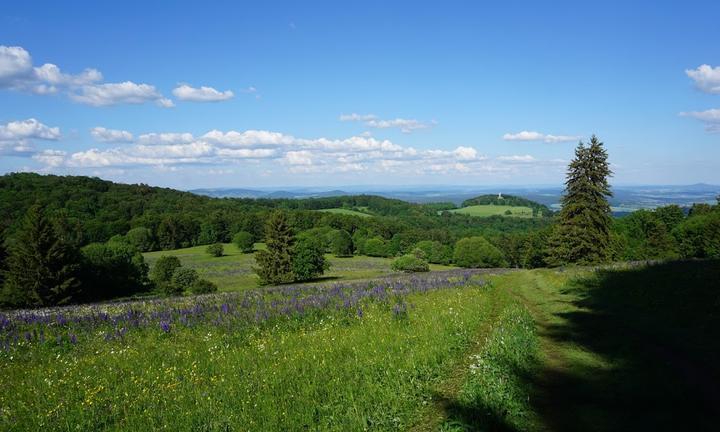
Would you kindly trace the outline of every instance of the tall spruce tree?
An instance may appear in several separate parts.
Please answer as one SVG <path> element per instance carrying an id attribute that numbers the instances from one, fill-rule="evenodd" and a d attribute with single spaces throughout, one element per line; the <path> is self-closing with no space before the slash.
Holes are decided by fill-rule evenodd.
<path id="1" fill-rule="evenodd" d="M 562 208 L 559 215 L 559 223 L 551 236 L 548 263 L 552 265 L 561 265 L 570 263 L 589 264 L 605 262 L 610 259 L 611 251 L 610 244 L 611 210 L 607 198 L 612 195 L 608 179 L 612 174 L 609 165 L 607 152 L 597 137 L 593 135 L 588 146 L 581 141 L 575 151 L 575 157 L 569 165 L 566 177 L 566 192 L 562 199 Z"/>
<path id="2" fill-rule="evenodd" d="M 36 205 L 28 209 L 21 228 L 17 235 L 10 243 L 6 265 L 4 285 L 0 297 L 5 304 L 18 307 L 39 307 L 66 304 L 74 300 L 79 291 L 79 282 L 80 258 L 79 251 L 59 235 L 53 223 L 48 219 L 40 206 Z"/>
<path id="3" fill-rule="evenodd" d="M 294 281 L 293 266 L 293 248 L 295 240 L 293 229 L 285 212 L 279 211 L 275 211 L 271 215 L 267 222 L 266 226 L 265 241 L 267 249 L 256 252 L 255 257 L 257 265 L 254 269 L 259 278 L 262 285 L 285 283 Z"/>

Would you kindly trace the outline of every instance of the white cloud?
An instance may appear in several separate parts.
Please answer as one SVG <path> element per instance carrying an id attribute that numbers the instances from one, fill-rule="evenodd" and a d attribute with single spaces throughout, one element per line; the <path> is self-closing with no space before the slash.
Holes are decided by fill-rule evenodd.
<path id="1" fill-rule="evenodd" d="M 28 51 L 21 47 L 0 45 L 0 88 L 30 92 L 41 95 L 62 92 L 75 101 L 93 106 L 104 106 L 125 103 L 134 104 L 153 102 L 162 107 L 170 107 L 174 105 L 172 101 L 164 97 L 154 86 L 147 84 L 137 84 L 131 81 L 116 83 L 101 83 L 103 76 L 97 69 L 89 68 L 77 74 L 69 74 L 64 72 L 55 64 L 47 63 L 37 67 L 33 66 L 32 59 Z"/>
<path id="2" fill-rule="evenodd" d="M 44 150 L 33 155 L 32 158 L 42 163 L 48 167 L 56 167 L 60 166 L 64 163 L 66 152 L 58 150 Z"/>
<path id="3" fill-rule="evenodd" d="M 510 156 L 501 156 L 497 158 L 499 161 L 512 162 L 526 163 L 531 162 L 535 162 L 536 160 L 533 156 L 529 155 L 512 155 Z"/>
<path id="4" fill-rule="evenodd" d="M 472 160 L 477 159 L 478 155 L 477 151 L 473 148 L 460 146 L 455 149 L 454 153 L 458 158 L 460 160 Z"/>
<path id="5" fill-rule="evenodd" d="M 137 140 L 138 144 L 143 145 L 162 145 L 185 144 L 191 143 L 194 139 L 193 135 L 189 133 L 147 133 L 139 136 Z"/>
<path id="6" fill-rule="evenodd" d="M 106 143 L 110 143 L 133 142 L 133 134 L 127 131 L 121 130 L 108 129 L 103 127 L 94 127 L 90 132 L 93 138 L 97 141 Z"/>
<path id="7" fill-rule="evenodd" d="M 211 87 L 203 86 L 196 88 L 190 86 L 186 84 L 182 84 L 174 89 L 172 92 L 178 100 L 197 102 L 215 102 L 228 100 L 234 97 L 234 93 L 229 90 L 223 91 L 219 91 Z"/>
<path id="8" fill-rule="evenodd" d="M 712 67 L 706 64 L 704 64 L 693 70 L 685 70 L 686 74 L 694 81 L 696 88 L 704 92 L 712 94 L 720 94 L 720 66 Z"/>
<path id="9" fill-rule="evenodd" d="M 37 139 L 42 140 L 55 141 L 61 138 L 60 128 L 56 127 L 49 127 L 33 118 L 25 120 L 9 122 L 4 125 L 0 125 L 0 154 L 19 155 L 23 155 L 30 154 L 34 152 L 33 140 Z"/>
<path id="10" fill-rule="evenodd" d="M 293 165 L 313 165 L 313 161 L 311 152 L 304 150 L 299 151 L 291 151 L 287 152 L 285 156 L 285 160 L 288 164 Z"/>
<path id="11" fill-rule="evenodd" d="M 121 104 L 141 104 L 147 102 L 154 101 L 163 106 L 168 106 L 167 101 L 172 107 L 172 102 L 165 99 L 157 90 L 154 86 L 146 84 L 139 84 L 129 81 L 118 83 L 108 83 L 92 85 L 86 85 L 79 88 L 76 93 L 72 93 L 70 96 L 73 100 L 93 106 L 105 106 Z"/>
<path id="12" fill-rule="evenodd" d="M 250 86 L 246 88 L 240 90 L 241 93 L 250 94 L 252 94 L 257 93 L 257 89 L 253 86 Z"/>
<path id="13" fill-rule="evenodd" d="M 351 114 L 341 114 L 339 118 L 342 121 L 350 121 L 363 122 L 366 126 L 379 129 L 396 128 L 400 129 L 404 133 L 410 133 L 415 130 L 430 128 L 438 123 L 434 121 L 430 122 L 424 122 L 413 119 L 407 119 L 399 118 L 386 120 L 380 119 L 375 114 L 361 114 L 353 113 Z"/>
<path id="14" fill-rule="evenodd" d="M 705 124 L 705 130 L 709 132 L 720 132 L 720 109 L 709 109 L 709 110 L 697 112 L 681 112 L 680 116 L 686 117 L 690 117 L 699 120 Z"/>
<path id="15" fill-rule="evenodd" d="M 355 113 L 351 113 L 353 114 L 341 114 L 339 118 L 341 122 L 342 121 L 368 121 L 376 119 L 378 117 L 372 114 L 367 114 L 363 115 Z"/>
<path id="16" fill-rule="evenodd" d="M 571 142 L 580 140 L 582 136 L 560 135 L 543 134 L 535 131 L 522 131 L 517 133 L 507 133 L 503 135 L 502 139 L 506 141 L 542 141 L 549 143 Z"/>
<path id="17" fill-rule="evenodd" d="M 48 63 L 38 67 L 33 67 L 32 59 L 28 51 L 21 47 L 0 45 L 0 88 L 6 88 L 32 92 L 38 94 L 49 94 L 57 92 L 59 88 L 84 85 L 96 82 L 102 79 L 102 74 L 94 69 L 85 69 L 82 73 L 75 75 L 63 73 L 58 66 Z"/>

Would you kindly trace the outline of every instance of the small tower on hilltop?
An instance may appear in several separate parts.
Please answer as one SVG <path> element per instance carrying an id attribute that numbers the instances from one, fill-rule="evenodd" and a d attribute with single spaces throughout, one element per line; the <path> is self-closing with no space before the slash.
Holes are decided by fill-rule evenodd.
<path id="1" fill-rule="evenodd" d="M 498 199 L 503 199 L 503 197 L 501 193 L 498 193 Z"/>

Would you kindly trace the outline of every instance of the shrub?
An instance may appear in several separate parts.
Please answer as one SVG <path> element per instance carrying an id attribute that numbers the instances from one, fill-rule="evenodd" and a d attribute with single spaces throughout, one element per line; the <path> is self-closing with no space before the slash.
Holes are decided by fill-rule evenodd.
<path id="1" fill-rule="evenodd" d="M 154 246 L 154 241 L 152 232 L 150 229 L 143 227 L 138 227 L 132 229 L 127 232 L 126 237 L 127 242 L 137 248 L 141 252 L 147 252 L 153 250 Z"/>
<path id="2" fill-rule="evenodd" d="M 452 259 L 452 248 L 437 241 L 425 240 L 417 243 L 415 248 L 422 250 L 425 254 L 426 260 L 430 263 L 448 265 Z"/>
<path id="3" fill-rule="evenodd" d="M 131 295 L 144 290 L 148 285 L 148 268 L 141 253 L 133 246 L 128 243 L 115 241 L 106 243 L 92 243 L 81 249 L 83 258 L 81 279 L 84 287 L 80 297 L 84 301 L 95 301 Z"/>
<path id="4" fill-rule="evenodd" d="M 401 271 L 409 273 L 416 272 L 425 272 L 429 271 L 429 267 L 428 263 L 424 260 L 416 256 L 411 254 L 407 254 L 400 257 L 394 260 L 391 266 L 392 270 Z"/>
<path id="5" fill-rule="evenodd" d="M 338 257 L 349 257 L 353 255 L 354 246 L 352 238 L 348 232 L 344 230 L 335 230 L 331 235 L 331 250 L 334 255 Z"/>
<path id="6" fill-rule="evenodd" d="M 170 283 L 174 273 L 177 268 L 181 267 L 181 263 L 178 257 L 164 255 L 157 260 L 152 270 L 150 278 L 157 284 Z"/>
<path id="7" fill-rule="evenodd" d="M 302 281 L 314 279 L 323 274 L 323 272 L 329 268 L 329 263 L 325 260 L 324 253 L 324 245 L 321 239 L 313 238 L 300 238 L 294 247 L 292 263 L 292 272 L 296 281 Z"/>
<path id="8" fill-rule="evenodd" d="M 220 243 L 215 243 L 210 245 L 206 248 L 206 252 L 212 256 L 215 257 L 222 257 L 224 253 L 224 249 L 222 244 Z"/>
<path id="9" fill-rule="evenodd" d="M 197 271 L 190 268 L 180 267 L 175 270 L 172 279 L 172 284 L 177 292 L 183 292 L 190 289 L 198 280 L 199 278 Z"/>
<path id="10" fill-rule="evenodd" d="M 382 239 L 378 237 L 367 240 L 364 244 L 364 251 L 367 256 L 378 257 L 384 257 L 388 256 L 388 250 L 386 242 Z"/>
<path id="11" fill-rule="evenodd" d="M 500 251 L 483 237 L 478 236 L 476 237 L 463 238 L 456 243 L 453 257 L 455 264 L 461 267 L 472 268 L 501 267 L 507 266 L 507 263 Z"/>
<path id="12" fill-rule="evenodd" d="M 205 294 L 215 292 L 217 291 L 217 285 L 214 283 L 205 279 L 198 279 L 191 285 L 190 289 L 193 294 Z"/>
<path id="13" fill-rule="evenodd" d="M 232 240 L 235 245 L 244 253 L 252 253 L 254 249 L 254 239 L 252 235 L 248 232 L 244 231 L 240 231 L 234 235 Z"/>

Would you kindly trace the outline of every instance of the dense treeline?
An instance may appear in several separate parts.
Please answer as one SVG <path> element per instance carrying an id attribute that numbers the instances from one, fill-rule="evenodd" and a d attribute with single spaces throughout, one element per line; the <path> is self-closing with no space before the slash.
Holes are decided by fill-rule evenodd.
<path id="1" fill-rule="evenodd" d="M 124 235 L 142 251 L 163 250 L 229 241 L 240 231 L 250 233 L 255 241 L 262 241 L 265 233 L 265 222 L 274 209 L 288 210 L 291 223 L 297 232 L 319 227 L 330 227 L 368 238 L 379 237 L 390 242 L 395 236 L 393 254 L 405 246 L 423 239 L 437 240 L 449 244 L 465 236 L 534 230 L 548 225 L 550 220 L 532 220 L 497 217 L 480 218 L 448 213 L 438 218 L 436 208 L 381 197 L 364 195 L 296 200 L 288 199 L 265 199 L 211 198 L 175 190 L 142 185 L 124 185 L 89 177 L 61 176 L 45 176 L 29 173 L 20 173 L 0 176 L 0 231 L 11 237 L 19 229 L 23 214 L 33 205 L 40 205 L 53 218 L 59 221 L 65 234 L 81 245 L 107 241 L 115 235 Z M 377 216 L 370 218 L 362 218 L 349 215 L 312 211 L 336 207 L 363 208 Z"/>
<path id="2" fill-rule="evenodd" d="M 212 292 L 216 287 L 172 260 L 150 274 L 141 252 L 211 244 L 208 253 L 223 254 L 220 243 L 235 242 L 242 251 L 252 253 L 254 243 L 268 241 L 268 220 L 282 220 L 283 236 L 293 240 L 274 251 L 275 257 L 261 252 L 258 257 L 260 279 L 265 283 L 312 279 L 325 269 L 322 252 L 343 256 L 362 255 L 398 258 L 393 267 L 403 271 L 424 271 L 429 263 L 472 267 L 503 266 L 531 268 L 567 264 L 630 260 L 720 257 L 720 205 L 698 204 L 687 210 L 674 206 L 638 211 L 620 219 L 611 219 L 606 201 L 608 169 L 601 164 L 597 175 L 582 163 L 605 161 L 601 142 L 577 149 L 568 177 L 577 184 L 569 187 L 559 218 L 509 218 L 497 216 L 483 218 L 438 211 L 437 206 L 413 204 L 372 196 L 352 196 L 298 200 L 219 199 L 144 185 L 122 185 L 94 178 L 10 174 L 0 178 L 0 306 L 42 306 L 116 298 L 151 291 L 168 294 Z M 314 211 L 327 208 L 356 208 L 376 215 L 369 217 Z M 293 254 L 281 271 L 275 271 L 275 264 L 289 253 Z M 516 205 L 529 205 L 521 198 L 505 197 Z"/>

